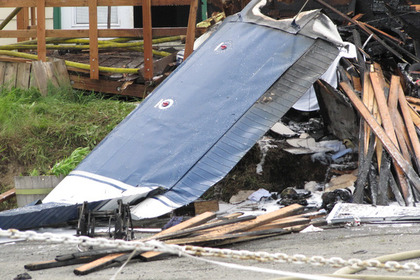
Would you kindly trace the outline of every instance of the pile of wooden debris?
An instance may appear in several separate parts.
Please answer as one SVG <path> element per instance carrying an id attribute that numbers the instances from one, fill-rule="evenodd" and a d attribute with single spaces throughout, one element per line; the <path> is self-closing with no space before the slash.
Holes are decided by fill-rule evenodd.
<path id="1" fill-rule="evenodd" d="M 137 241 L 144 241 L 157 240 L 162 241 L 168 244 L 187 245 L 218 246 L 226 245 L 241 242 L 300 231 L 312 224 L 325 224 L 325 219 L 316 220 L 325 214 L 318 212 L 308 212 L 304 213 L 305 207 L 296 204 L 265 214 L 256 217 L 251 215 L 244 216 L 240 212 L 218 217 L 215 212 L 206 212 L 166 229 L 150 237 L 139 239 Z M 131 258 L 138 261 L 150 261 L 160 259 L 168 255 L 164 253 L 151 251 L 145 252 L 136 252 L 134 256 L 129 256 L 133 253 L 127 250 L 115 249 L 111 250 L 107 249 L 102 249 L 57 256 L 54 260 L 43 262 L 30 263 L 24 267 L 29 270 L 37 270 L 71 265 L 80 264 L 84 264 L 74 269 L 74 273 L 78 275 L 85 275 L 116 264 L 120 264 Z"/>

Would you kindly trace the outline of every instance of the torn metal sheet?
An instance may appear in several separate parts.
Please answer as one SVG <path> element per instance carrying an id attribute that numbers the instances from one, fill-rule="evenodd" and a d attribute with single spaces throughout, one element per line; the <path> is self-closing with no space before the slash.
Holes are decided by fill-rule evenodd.
<path id="1" fill-rule="evenodd" d="M 44 199 L 44 203 L 55 202 L 72 204 L 98 200 L 113 199 L 111 204 L 104 205 L 100 210 L 113 209 L 116 199 L 124 196 L 124 202 L 134 205 L 131 212 L 134 218 L 140 219 L 160 216 L 195 200 L 227 174 L 247 152 L 293 105 L 329 67 L 339 53 L 338 47 L 332 42 L 283 31 L 268 24 L 261 25 L 245 21 L 245 11 L 226 19 L 216 32 L 203 44 L 92 151 L 90 155 Z M 317 24 L 319 16 L 312 16 L 306 24 Z M 326 32 L 336 33 L 335 27 L 330 26 Z M 258 1 L 253 1 L 248 5 L 255 6 Z"/>
<path id="2" fill-rule="evenodd" d="M 403 221 L 420 221 L 420 209 L 416 207 L 386 206 L 378 206 L 367 204 L 339 203 L 337 203 L 329 214 L 326 219 L 328 223 L 355 222 L 353 221 L 366 222 L 387 222 L 394 221 L 392 222 Z"/>
<path id="3" fill-rule="evenodd" d="M 339 53 L 337 46 L 329 42 L 283 31 L 268 24 L 261 25 L 244 21 L 246 10 L 227 19 L 211 37 L 202 45 L 131 114 L 99 144 L 89 156 L 46 197 L 45 202 L 82 203 L 88 194 L 101 199 L 113 198 L 118 194 L 122 196 L 139 194 L 138 199 L 159 188 L 165 190 L 162 194 L 151 196 L 140 202 L 134 200 L 132 212 L 136 219 L 159 216 L 193 201 L 201 196 L 206 190 L 224 177 L 248 151 L 312 85 L 328 68 Z M 320 11 L 311 13 L 317 15 L 307 20 L 306 25 L 319 18 Z M 249 4 L 254 7 L 257 0 Z"/>

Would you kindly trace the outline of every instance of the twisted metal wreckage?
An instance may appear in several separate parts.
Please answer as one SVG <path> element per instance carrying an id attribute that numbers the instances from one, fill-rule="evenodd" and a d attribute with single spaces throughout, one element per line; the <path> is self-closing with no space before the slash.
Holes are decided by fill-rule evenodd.
<path id="1" fill-rule="evenodd" d="M 313 83 L 329 70 L 330 76 L 335 78 L 335 70 L 341 51 L 348 52 L 348 45 L 343 43 L 334 24 L 319 10 L 300 13 L 295 18 L 276 20 L 262 14 L 259 9 L 267 3 L 255 0 L 248 4 L 244 10 L 226 19 L 214 34 L 204 43 L 167 79 L 100 143 L 82 163 L 72 172 L 38 205 L 25 207 L 0 213 L 0 229 L 15 228 L 24 229 L 55 224 L 77 218 L 77 206 L 88 200 L 91 209 L 102 210 L 115 209 L 119 198 L 132 206 L 131 213 L 135 219 L 157 217 L 196 200 L 208 189 L 224 177 L 259 139 L 305 94 L 309 94 Z"/>

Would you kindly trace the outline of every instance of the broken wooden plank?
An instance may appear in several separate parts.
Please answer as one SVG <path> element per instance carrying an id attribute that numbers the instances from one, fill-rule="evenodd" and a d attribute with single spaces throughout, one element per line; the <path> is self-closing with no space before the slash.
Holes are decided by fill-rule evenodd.
<path id="1" fill-rule="evenodd" d="M 401 84 L 399 82 L 399 97 L 398 95 L 400 107 L 404 118 L 405 123 L 411 142 L 414 152 L 418 170 L 420 170 L 420 144 L 418 136 L 415 128 L 413 122 L 407 102 L 405 98 Z M 399 81 L 399 76 L 398 79 Z"/>
<path id="2" fill-rule="evenodd" d="M 171 63 L 175 61 L 176 57 L 176 53 L 174 53 L 170 55 L 162 58 L 153 62 L 153 72 L 156 76 L 157 75 L 163 74 L 164 69 Z M 146 74 L 145 65 L 144 63 L 139 69 L 139 72 L 144 78 Z"/>
<path id="3" fill-rule="evenodd" d="M 254 228 L 250 230 L 251 232 L 256 231 L 266 230 L 279 228 L 283 228 L 300 225 L 305 224 L 309 224 L 311 220 L 310 218 L 307 218 L 299 216 L 296 217 L 294 216 L 290 217 L 289 217 L 277 220 L 261 226 Z"/>
<path id="4" fill-rule="evenodd" d="M 249 215 L 251 216 L 247 216 L 230 219 L 217 221 L 217 222 L 208 223 L 201 225 L 193 227 L 188 228 L 184 230 L 180 230 L 170 233 L 169 233 L 156 237 L 155 238 L 159 240 L 164 240 L 181 237 L 184 236 L 203 230 L 209 229 L 213 229 L 217 227 L 228 225 L 231 225 L 239 222 L 248 221 L 256 218 L 255 216 Z"/>
<path id="5" fill-rule="evenodd" d="M 351 88 L 350 86 L 343 82 L 339 85 L 344 91 L 350 99 L 362 116 L 367 122 L 373 131 L 383 144 L 385 148 L 389 153 L 395 161 L 401 168 L 404 172 L 408 178 L 416 188 L 416 189 L 420 191 L 420 179 L 413 168 L 411 166 L 403 157 L 391 140 L 380 125 L 376 121 L 370 113 Z"/>
<path id="6" fill-rule="evenodd" d="M 167 234 L 172 233 L 192 227 L 197 226 L 203 224 L 212 219 L 216 217 L 216 214 L 212 212 L 206 212 L 204 213 L 196 216 L 190 219 L 171 227 L 160 232 L 148 238 L 144 238 L 140 240 L 142 241 L 146 241 L 156 239 Z"/>
<path id="7" fill-rule="evenodd" d="M 420 116 L 413 108 L 408 102 L 407 105 L 409 108 L 410 114 L 413 121 L 413 122 L 418 129 L 420 129 Z"/>
<path id="8" fill-rule="evenodd" d="M 275 233 L 269 234 L 266 235 L 262 237 L 258 235 L 254 236 L 244 236 L 236 238 L 224 240 L 213 241 L 210 246 L 221 246 L 228 245 L 236 243 L 254 240 L 258 239 L 265 238 L 287 234 L 295 232 L 299 232 L 307 227 L 308 227 L 309 224 L 304 224 L 302 225 L 295 226 L 289 227 L 287 227 Z"/>
<path id="9" fill-rule="evenodd" d="M 404 45 L 404 42 L 393 36 L 371 25 L 367 23 L 358 21 L 361 24 L 367 27 L 372 30 L 376 31 L 378 33 L 383 34 L 381 35 L 385 36 L 394 41 L 398 44 Z"/>
<path id="10" fill-rule="evenodd" d="M 3 86 L 4 84 L 4 77 L 5 76 L 6 64 L 8 63 L 4 62 L 0 62 L 0 86 Z"/>
<path id="11" fill-rule="evenodd" d="M 382 159 L 378 182 L 379 190 L 378 189 L 377 204 L 380 205 L 388 205 L 388 189 L 389 183 L 388 183 L 390 175 L 391 176 L 392 176 L 390 168 L 391 166 L 391 161 L 389 157 L 386 152 L 385 152 Z"/>
<path id="12" fill-rule="evenodd" d="M 46 96 L 48 92 L 48 82 L 50 79 L 48 76 L 48 72 L 46 64 L 42 61 L 35 61 L 33 62 L 32 63 L 32 73 L 34 77 L 35 84 L 41 93 L 41 95 Z"/>
<path id="13" fill-rule="evenodd" d="M 71 87 L 70 78 L 65 61 L 61 59 L 54 59 L 51 63 L 51 68 L 54 79 L 56 80 L 59 87 L 64 88 L 69 88 Z"/>
<path id="14" fill-rule="evenodd" d="M 82 264 L 84 263 L 91 262 L 98 258 L 92 257 L 83 257 L 81 258 L 75 258 L 67 260 L 61 261 L 53 260 L 40 262 L 36 262 L 24 265 L 24 268 L 29 270 L 32 271 L 46 269 L 60 267 L 78 264 Z"/>
<path id="15" fill-rule="evenodd" d="M 398 104 L 399 86 L 400 81 L 399 76 L 392 76 L 390 87 L 388 99 L 388 107 L 391 117 L 395 133 L 397 137 L 398 143 L 401 151 L 405 159 L 409 162 L 411 161 L 411 157 L 407 147 L 406 142 L 404 138 L 404 125 L 400 121 L 400 115 L 397 108 Z"/>
<path id="16" fill-rule="evenodd" d="M 30 80 L 31 64 L 27 63 L 18 63 L 17 73 L 16 84 L 16 88 L 27 89 L 28 89 L 30 84 Z"/>
<path id="17" fill-rule="evenodd" d="M 364 190 L 366 181 L 367 180 L 373 155 L 375 151 L 374 145 L 375 141 L 376 141 L 374 137 L 370 137 L 368 145 L 367 154 L 363 156 L 363 153 L 359 153 L 359 155 L 362 154 L 362 158 L 359 162 L 358 172 L 356 184 L 355 189 L 353 196 L 353 199 L 355 203 L 363 203 Z M 376 121 L 373 117 L 372 115 L 372 118 Z M 361 125 L 365 125 L 367 124 L 363 124 Z"/>
<path id="18" fill-rule="evenodd" d="M 398 149 L 398 142 L 393 125 L 385 97 L 383 85 L 385 81 L 379 77 L 378 73 L 374 72 L 370 72 L 370 76 L 374 90 L 375 95 L 378 105 L 379 111 L 383 124 L 385 132 L 391 140 L 394 146 Z M 410 196 L 409 186 L 405 180 L 402 168 L 398 164 L 394 162 L 395 167 L 398 179 L 401 187 L 402 193 L 407 205 L 410 205 L 412 202 Z M 406 161 L 407 165 L 409 163 Z"/>
<path id="19" fill-rule="evenodd" d="M 252 220 L 239 223 L 235 225 L 230 225 L 222 227 L 215 229 L 210 232 L 206 232 L 206 234 L 202 234 L 198 236 L 189 238 L 189 243 L 196 243 L 205 242 L 209 240 L 214 240 L 224 235 L 228 234 L 241 232 L 249 230 L 270 222 L 274 220 L 298 214 L 299 212 L 303 211 L 304 207 L 298 204 L 294 204 L 260 216 Z M 168 243 L 175 244 L 171 239 Z"/>
<path id="20" fill-rule="evenodd" d="M 14 188 L 12 189 L 0 194 L 0 203 L 4 201 L 8 200 L 16 196 L 16 189 Z"/>
<path id="21" fill-rule="evenodd" d="M 9 89 L 17 87 L 16 86 L 16 81 L 17 73 L 18 63 L 7 63 L 5 69 L 3 85 L 7 88 Z"/>
<path id="22" fill-rule="evenodd" d="M 98 259 L 92 262 L 90 262 L 84 265 L 77 268 L 72 271 L 77 275 L 85 275 L 90 273 L 101 269 L 113 263 L 120 257 L 124 255 L 126 255 L 126 253 L 114 253 L 116 254 L 111 254 Z"/>
<path id="23" fill-rule="evenodd" d="M 373 88 L 371 82 L 369 78 L 369 73 L 365 72 L 363 81 L 364 81 L 362 98 L 363 102 L 368 109 L 371 113 L 373 112 L 374 102 L 374 97 Z M 366 156 L 368 152 L 368 148 L 370 140 L 371 131 L 369 126 L 365 124 L 364 129 L 364 153 Z"/>
<path id="24" fill-rule="evenodd" d="M 132 250 L 112 249 L 102 249 L 100 250 L 91 250 L 83 252 L 78 252 L 56 256 L 55 259 L 57 261 L 64 261 L 77 258 L 93 257 L 98 258 L 111 254 L 120 253 L 128 253 L 132 251 Z"/>
<path id="25" fill-rule="evenodd" d="M 417 104 L 415 105 L 420 105 L 420 98 L 418 98 L 410 96 L 405 96 L 405 99 L 410 103 Z"/>
<path id="26" fill-rule="evenodd" d="M 70 75 L 70 79 L 72 87 L 76 89 L 82 90 L 99 92 L 138 97 L 141 98 L 145 98 L 155 88 L 151 86 L 146 86 L 142 84 L 137 84 L 133 83 L 124 88 L 124 82 L 107 80 L 93 80 L 87 77 L 80 76 L 76 75 Z"/>
<path id="27" fill-rule="evenodd" d="M 124 258 L 128 258 L 131 253 L 117 253 L 119 254 L 114 254 L 103 257 L 93 262 L 87 264 L 74 270 L 74 273 L 78 275 L 85 275 L 92 272 L 96 271 L 105 267 Z M 200 224 L 204 223 L 214 218 L 217 214 L 210 212 L 206 212 L 181 223 L 156 234 L 151 237 L 142 239 L 141 241 L 145 241 L 155 239 L 159 236 L 180 230 Z M 147 260 L 147 257 L 152 258 L 156 258 L 164 253 L 158 252 L 152 252 L 139 252 L 140 257 Z M 142 256 L 145 255 L 145 257 Z"/>

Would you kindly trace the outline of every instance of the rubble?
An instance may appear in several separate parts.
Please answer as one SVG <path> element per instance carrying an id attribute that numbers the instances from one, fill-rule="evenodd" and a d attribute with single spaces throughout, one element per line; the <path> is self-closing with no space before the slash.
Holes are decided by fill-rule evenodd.
<path id="1" fill-rule="evenodd" d="M 270 80 L 269 88 L 261 86 L 261 95 L 238 111 L 233 112 L 238 115 L 223 131 L 211 130 L 210 121 L 199 125 L 212 136 L 216 131 L 221 138 L 229 135 L 226 145 L 207 160 L 215 147 L 220 144 L 219 139 L 193 160 L 182 158 L 192 162 L 181 175 L 180 169 L 172 170 L 185 161 L 173 158 L 181 153 L 172 151 L 174 143 L 157 147 L 163 150 L 161 158 L 171 170 L 156 161 L 168 174 L 155 169 L 135 187 L 148 187 L 138 192 L 133 188 L 125 198 L 139 219 L 160 216 L 196 200 L 210 187 L 217 188 L 226 183 L 226 175 L 257 141 L 260 153 L 260 162 L 253 168 L 257 177 L 271 171 L 264 169 L 272 149 L 280 149 L 292 157 L 280 159 L 286 165 L 292 165 L 286 160 L 298 156 L 325 169 L 323 180 L 311 181 L 300 178 L 301 185 L 282 186 L 277 189 L 242 190 L 230 198 L 230 213 L 206 212 L 182 222 L 174 218 L 161 232 L 140 241 L 159 240 L 167 244 L 213 246 L 221 246 L 299 231 L 319 231 L 331 224 L 336 225 L 384 222 L 419 222 L 417 207 L 420 197 L 420 144 L 418 136 L 420 131 L 420 75 L 418 42 L 420 38 L 415 27 L 403 29 L 410 25 L 402 14 L 387 32 L 380 30 L 391 17 L 377 22 L 363 21 L 364 15 L 356 13 L 355 1 L 344 1 L 345 14 L 322 0 L 315 0 L 333 15 L 343 40 L 354 44 L 355 56 L 340 57 L 337 50 L 320 69 L 302 86 L 295 76 L 287 82 L 288 86 L 301 86 L 305 88 L 293 97 L 294 101 L 312 91 L 316 94 L 307 98 L 319 104 L 319 119 L 311 118 L 303 122 L 294 121 L 283 115 L 295 104 L 284 99 L 274 105 L 288 108 L 271 119 L 269 125 L 249 125 L 250 131 L 244 123 L 235 133 L 244 133 L 250 137 L 229 138 L 233 126 L 260 110 L 268 110 L 272 115 L 276 108 L 270 107 L 282 90 L 281 79 L 276 73 Z M 91 251 L 92 254 L 59 258 L 50 262 L 49 267 L 86 262 L 90 263 L 73 270 L 76 275 L 85 275 L 107 266 L 125 261 L 132 257 L 145 261 L 163 257 L 160 252 L 121 252 L 105 253 Z M 241 20 L 277 29 L 269 24 L 275 18 L 283 18 L 278 7 L 285 4 L 274 1 L 262 2 L 253 1 L 240 15 Z M 92 172 L 98 168 L 95 164 L 102 156 L 94 157 L 93 162 L 88 160 L 68 179 L 67 186 L 80 182 L 79 191 L 85 184 L 80 177 L 111 182 L 120 186 L 130 183 L 119 181 L 120 175 L 110 178 Z M 159 119 L 171 107 L 187 101 L 157 92 L 146 101 L 145 110 L 160 108 Z M 212 35 L 207 52 L 212 52 L 212 60 L 205 60 L 209 65 L 215 63 L 216 57 L 234 51 L 235 43 L 225 38 Z M 320 16 L 319 12 L 307 12 L 286 20 L 289 30 L 294 28 L 312 38 L 317 36 L 305 30 L 308 18 Z M 383 1 L 374 1 L 371 12 L 395 15 L 400 12 L 412 14 L 410 5 L 392 5 Z M 234 157 L 221 157 L 227 147 L 238 144 L 244 146 Z M 202 54 L 198 52 L 182 64 L 178 73 L 199 60 L 192 60 Z M 101 197 L 109 207 L 115 204 L 114 197 L 107 194 Z M 333 79 L 328 81 L 322 74 L 332 64 Z M 186 191 L 180 187 L 187 177 L 197 189 L 191 187 Z M 189 178 L 191 170 L 204 162 L 206 167 Z M 25 267 L 30 270 L 47 268 L 37 262 Z M 264 15 L 263 20 L 250 13 L 256 6 Z M 180 127 L 164 122 L 166 130 L 172 133 Z M 181 84 L 168 82 L 172 90 L 186 87 L 181 80 Z M 54 202 L 63 198 L 57 191 L 47 201 Z M 226 111 L 232 111 L 223 100 L 219 105 Z M 207 142 L 200 138 L 196 152 Z M 327 32 L 318 36 L 325 39 L 334 35 Z M 148 161 L 141 166 L 146 171 L 152 164 Z M 304 57 L 293 60 L 290 64 L 306 61 Z M 162 178 L 175 182 L 171 185 L 164 185 Z M 322 52 L 325 46 L 305 52 Z M 105 150 L 116 143 L 106 144 L 98 149 Z M 155 121 L 151 130 L 155 131 L 160 123 Z M 268 137 L 270 127 L 276 139 Z M 105 158 L 109 162 L 115 161 L 117 157 Z M 225 19 L 232 25 L 236 18 Z M 70 202 L 80 203 L 81 196 Z M 344 49 L 354 45 L 342 43 Z M 223 121 L 228 122 L 230 116 L 225 115 Z M 248 209 L 239 213 L 232 209 Z M 258 215 L 250 215 L 250 211 L 258 211 Z M 224 72 L 230 66 L 224 62 Z M 135 169 L 133 174 L 137 176 L 141 172 Z M 196 102 L 197 106 L 210 101 Z M 208 46 L 203 42 L 202 50 Z M 223 85 L 235 91 L 230 85 Z M 159 131 L 159 136 L 167 132 Z M 217 31 L 223 30 L 223 24 Z M 209 113 L 214 114 L 215 107 Z M 312 103 L 307 108 L 314 108 Z M 100 161 L 101 168 L 105 161 Z"/>

